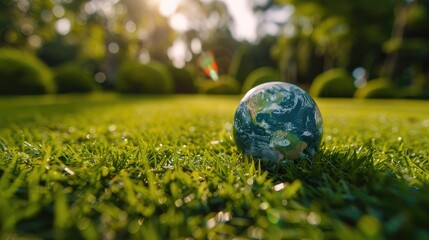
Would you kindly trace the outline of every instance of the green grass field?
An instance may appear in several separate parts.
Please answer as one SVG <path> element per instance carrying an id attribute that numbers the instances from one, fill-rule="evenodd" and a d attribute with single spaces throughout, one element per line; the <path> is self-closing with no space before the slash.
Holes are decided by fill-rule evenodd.
<path id="1" fill-rule="evenodd" d="M 235 109 L 239 102 L 239 97 L 175 96 L 165 97 L 122 97 L 115 95 L 32 97 L 0 98 L 0 239 L 233 239 L 429 239 L 429 102 L 398 101 L 316 100 L 323 114 L 325 129 L 322 146 L 315 159 L 285 162 L 268 172 L 257 162 L 245 157 L 237 150 L 232 137 L 231 125 Z"/>

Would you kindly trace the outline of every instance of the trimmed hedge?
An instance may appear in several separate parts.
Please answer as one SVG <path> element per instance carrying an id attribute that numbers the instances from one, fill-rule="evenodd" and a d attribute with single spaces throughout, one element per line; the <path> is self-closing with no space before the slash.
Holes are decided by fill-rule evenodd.
<path id="1" fill-rule="evenodd" d="M 376 99 L 398 98 L 415 99 L 425 99 L 424 91 L 421 89 L 412 86 L 408 87 L 398 87 L 393 84 L 390 79 L 384 78 L 380 78 L 371 80 L 362 88 L 357 90 L 355 94 L 355 98 Z"/>
<path id="2" fill-rule="evenodd" d="M 337 69 L 332 69 L 322 73 L 317 76 L 314 80 L 310 87 L 309 92 L 311 96 L 317 97 L 344 98 L 348 98 L 353 97 L 356 90 L 356 88 L 354 85 L 352 76 L 344 69 L 340 68 L 335 68 Z"/>
<path id="3" fill-rule="evenodd" d="M 424 90 L 420 88 L 418 88 L 414 86 L 410 86 L 404 88 L 398 89 L 398 95 L 400 98 L 409 99 L 429 99 L 429 97 L 428 93 L 425 94 Z"/>
<path id="4" fill-rule="evenodd" d="M 79 44 L 70 44 L 66 42 L 63 38 L 58 37 L 48 42 L 44 42 L 42 46 L 38 49 L 36 54 L 38 58 L 50 66 L 58 66 L 74 60 L 78 57 L 79 48 Z"/>
<path id="5" fill-rule="evenodd" d="M 257 69 L 256 69 L 249 74 L 246 78 L 243 84 L 242 89 L 242 93 L 245 93 L 254 87 L 261 84 L 269 82 L 281 81 L 280 73 L 276 70 L 274 68 L 268 67 L 261 67 Z"/>
<path id="6" fill-rule="evenodd" d="M 394 98 L 396 95 L 396 90 L 394 86 L 392 85 L 390 80 L 385 78 L 380 78 L 378 79 L 370 80 L 364 87 L 359 89 L 356 91 L 354 96 L 357 98 Z"/>
<path id="7" fill-rule="evenodd" d="M 172 65 L 166 65 L 173 79 L 174 85 L 174 91 L 175 93 L 188 94 L 196 93 L 197 89 L 194 78 L 193 77 L 189 70 L 182 68 L 177 68 Z"/>
<path id="8" fill-rule="evenodd" d="M 202 93 L 206 94 L 223 95 L 228 95 L 239 94 L 240 92 L 240 84 L 236 79 L 231 76 L 227 75 L 221 75 L 218 81 L 206 80 L 207 79 L 198 80 L 198 84 L 199 92 Z"/>
<path id="9" fill-rule="evenodd" d="M 39 94 L 54 93 L 56 89 L 55 83 L 54 83 L 51 70 L 40 60 L 32 55 L 24 53 L 15 49 L 5 48 L 0 48 L 0 94 L 14 95 L 15 94 Z"/>
<path id="10" fill-rule="evenodd" d="M 153 61 L 147 64 L 142 64 L 138 62 L 134 61 L 130 61 L 122 64 L 119 69 L 117 81 L 116 86 L 119 91 L 125 93 L 136 93 L 159 94 L 169 94 L 173 92 L 174 86 L 172 78 L 170 73 L 167 68 L 163 64 Z"/>
<path id="11" fill-rule="evenodd" d="M 97 87 L 91 74 L 88 70 L 77 64 L 69 63 L 68 64 L 64 64 L 55 69 L 54 74 L 54 79 L 56 83 L 58 88 L 57 92 L 60 93 L 88 92 L 96 91 Z"/>

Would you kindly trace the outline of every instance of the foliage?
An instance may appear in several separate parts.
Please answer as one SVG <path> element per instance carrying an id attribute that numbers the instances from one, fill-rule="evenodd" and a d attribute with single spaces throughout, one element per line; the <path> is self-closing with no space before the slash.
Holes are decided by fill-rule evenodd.
<path id="1" fill-rule="evenodd" d="M 90 92 L 96 90 L 97 86 L 91 74 L 92 73 L 80 65 L 75 63 L 68 63 L 58 66 L 54 71 L 54 79 L 56 83 L 57 87 L 57 92 L 60 93 L 86 92 Z"/>
<path id="2" fill-rule="evenodd" d="M 78 45 L 72 45 L 65 43 L 63 39 L 57 38 L 55 40 L 48 42 L 44 43 L 42 47 L 37 51 L 37 56 L 47 64 L 50 66 L 57 66 L 65 63 L 70 62 L 76 59 L 78 50 Z"/>
<path id="3" fill-rule="evenodd" d="M 317 27 L 311 35 L 315 44 L 317 52 L 325 57 L 324 68 L 328 69 L 332 68 L 336 66 L 347 66 L 347 60 L 351 43 L 350 35 L 350 31 L 349 27 L 344 19 L 339 17 L 329 17 L 320 22 Z"/>
<path id="4" fill-rule="evenodd" d="M 400 1 L 366 0 L 353 2 L 329 0 L 325 1 L 315 0 L 281 0 L 279 1 L 265 1 L 266 5 L 262 9 L 276 8 L 278 4 L 290 4 L 294 6 L 293 15 L 286 22 L 280 23 L 284 31 L 279 36 L 273 52 L 281 68 L 285 68 L 287 77 L 298 81 L 311 82 L 313 76 L 322 71 L 337 67 L 343 67 L 347 69 L 354 69 L 361 66 L 366 70 L 368 79 L 383 77 L 391 79 L 396 85 L 412 84 L 415 75 L 411 74 L 426 69 L 425 63 L 429 61 L 429 49 L 426 43 L 429 36 L 424 26 L 429 24 L 429 3 L 425 1 Z M 429 77 L 424 80 L 429 82 Z M 427 69 L 424 74 L 428 74 Z"/>
<path id="5" fill-rule="evenodd" d="M 198 96 L 149 98 L 103 95 L 99 96 L 60 96 L 56 98 L 29 97 L 0 99 L 0 226 L 0 239 L 23 238 L 93 239 L 101 237 L 115 239 L 214 239 L 218 238 L 265 239 L 427 239 L 429 235 L 429 218 L 425 210 L 429 205 L 428 188 L 429 140 L 427 103 L 416 101 L 329 101 L 317 100 L 325 120 L 324 143 L 314 160 L 304 159 L 293 162 L 282 162 L 271 171 L 264 170 L 260 163 L 242 156 L 232 140 L 231 123 L 239 98 Z"/>
<path id="6" fill-rule="evenodd" d="M 384 78 L 381 78 L 377 79 L 371 80 L 362 88 L 358 89 L 355 93 L 355 97 L 358 98 L 393 98 L 398 95 L 397 94 L 397 88 L 393 85 L 389 79 Z"/>
<path id="7" fill-rule="evenodd" d="M 49 68 L 42 62 L 40 60 L 29 54 L 24 53 L 14 49 L 4 48 L 0 48 L 0 94 L 42 94 L 55 92 L 55 85 L 52 79 L 52 74 Z"/>
<path id="8" fill-rule="evenodd" d="M 187 94 L 192 93 L 196 93 L 197 89 L 194 78 L 190 71 L 184 68 L 179 68 L 175 67 L 172 65 L 167 65 L 167 67 L 173 79 L 174 83 L 174 92 L 177 93 L 183 93 Z"/>
<path id="9" fill-rule="evenodd" d="M 178 37 L 179 40 L 185 42 L 188 53 L 193 55 L 192 59 L 196 59 L 200 53 L 199 48 L 212 51 L 216 58 L 220 74 L 227 74 L 231 60 L 231 56 L 239 43 L 237 40 L 232 37 L 232 33 L 230 30 L 230 23 L 233 19 L 225 3 L 221 1 L 210 1 L 189 0 L 180 2 L 177 11 L 186 18 L 188 22 L 193 22 L 198 21 L 198 24 L 190 24 L 185 32 L 185 37 Z M 200 45 L 202 46 L 193 49 L 193 46 L 197 46 Z"/>
<path id="10" fill-rule="evenodd" d="M 44 21 L 42 11 L 46 9 L 52 10 L 52 8 L 55 4 L 49 0 L 44 0 L 20 2 L 11 0 L 5 0 L 0 2 L 0 46 L 6 46 L 31 50 L 37 49 L 42 41 L 52 38 L 55 34 L 54 31 L 56 21 Z M 53 16 L 50 14 L 52 20 Z"/>
<path id="11" fill-rule="evenodd" d="M 269 67 L 262 67 L 254 70 L 247 76 L 243 84 L 241 92 L 245 93 L 254 87 L 261 84 L 269 82 L 280 81 L 281 79 L 280 74 L 276 69 Z"/>
<path id="12" fill-rule="evenodd" d="M 335 69 L 332 69 L 322 73 L 315 78 L 308 92 L 313 96 L 318 97 L 353 97 L 355 90 L 356 92 L 356 87 L 354 86 L 353 79 L 349 73 L 344 69 L 339 68 Z"/>
<path id="13" fill-rule="evenodd" d="M 142 64 L 138 62 L 129 61 L 122 64 L 120 67 L 118 74 L 117 84 L 116 86 L 119 91 L 125 93 L 137 93 L 160 94 L 165 94 L 172 93 L 174 89 L 173 82 L 172 78 L 168 70 L 165 66 L 160 63 L 153 61 L 147 64 Z"/>
<path id="14" fill-rule="evenodd" d="M 380 78 L 378 79 L 374 79 L 369 81 L 363 88 L 359 89 L 355 92 L 355 98 L 395 98 L 416 99 L 424 99 L 429 97 L 424 93 L 424 90 L 415 86 L 402 87 L 394 85 L 391 80 L 384 78 Z"/>
<path id="15" fill-rule="evenodd" d="M 275 45 L 271 49 L 271 53 L 274 59 L 277 61 L 282 77 L 291 83 L 298 84 L 304 84 L 308 85 L 319 73 L 323 71 L 323 62 L 321 57 L 314 51 L 315 45 L 313 42 L 308 39 L 291 38 L 282 36 L 279 36 Z"/>
<path id="16" fill-rule="evenodd" d="M 270 48 L 272 47 L 276 40 L 272 37 L 264 37 L 259 43 L 255 44 L 244 44 L 240 45 L 234 54 L 230 67 L 229 74 L 235 78 L 241 83 L 243 83 L 250 72 L 257 68 L 265 66 L 270 67 L 276 67 L 276 63 L 272 57 L 270 52 Z"/>
<path id="17" fill-rule="evenodd" d="M 398 98 L 411 99 L 429 99 L 429 93 L 425 93 L 423 89 L 415 87 L 416 86 L 410 86 L 406 87 L 401 87 L 397 89 L 398 92 L 396 96 L 394 96 Z"/>
<path id="18" fill-rule="evenodd" d="M 197 83 L 199 90 L 200 93 L 211 94 L 224 95 L 228 95 L 239 94 L 240 92 L 240 84 L 236 79 L 231 76 L 227 75 L 221 75 L 218 81 L 214 81 L 203 79 L 198 80 L 198 83 Z"/>

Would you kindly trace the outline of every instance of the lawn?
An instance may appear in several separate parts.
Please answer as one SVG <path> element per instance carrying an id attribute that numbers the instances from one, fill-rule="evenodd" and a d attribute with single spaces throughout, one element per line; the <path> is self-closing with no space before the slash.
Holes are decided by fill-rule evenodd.
<path id="1" fill-rule="evenodd" d="M 128 97 L 109 95 L 42 97 L 20 97 L 0 98 L 0 239 L 80 239 L 291 239 L 305 238 L 318 239 L 429 239 L 429 102 L 417 101 L 399 101 L 316 100 L 324 118 L 324 134 L 322 147 L 314 159 L 283 162 L 268 172 L 259 162 L 243 156 L 235 146 L 232 136 L 231 125 L 235 109 L 240 97 L 202 96 Z"/>

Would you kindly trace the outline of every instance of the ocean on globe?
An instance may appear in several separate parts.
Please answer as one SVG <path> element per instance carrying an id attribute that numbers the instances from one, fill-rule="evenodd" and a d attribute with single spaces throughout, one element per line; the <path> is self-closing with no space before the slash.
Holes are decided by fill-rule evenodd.
<path id="1" fill-rule="evenodd" d="M 294 160 L 300 158 L 311 158 L 316 154 L 321 142 L 323 131 L 323 122 L 321 114 L 314 100 L 302 89 L 295 85 L 283 82 L 271 82 L 259 85 L 248 91 L 242 99 L 235 113 L 233 124 L 233 132 L 236 145 L 240 149 L 247 155 L 263 161 L 272 161 L 276 162 L 284 160 Z"/>

